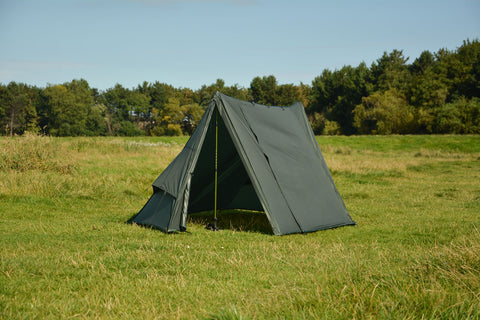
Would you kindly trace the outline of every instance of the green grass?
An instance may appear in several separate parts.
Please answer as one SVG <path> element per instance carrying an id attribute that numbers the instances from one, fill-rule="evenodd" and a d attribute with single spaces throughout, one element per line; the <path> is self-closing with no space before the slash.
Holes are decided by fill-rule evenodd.
<path id="1" fill-rule="evenodd" d="M 0 319 L 88 318 L 119 319 L 480 319 L 480 136 L 392 136 L 318 137 L 319 144 L 341 195 L 357 226 L 340 228 L 302 235 L 272 236 L 263 216 L 241 213 L 241 219 L 235 219 L 236 212 L 225 212 L 220 215 L 223 230 L 217 233 L 205 230 L 202 217 L 188 220 L 188 233 L 169 234 L 124 223 L 140 209 L 151 194 L 151 183 L 181 149 L 187 138 L 51 138 L 30 136 L 0 139 Z"/>

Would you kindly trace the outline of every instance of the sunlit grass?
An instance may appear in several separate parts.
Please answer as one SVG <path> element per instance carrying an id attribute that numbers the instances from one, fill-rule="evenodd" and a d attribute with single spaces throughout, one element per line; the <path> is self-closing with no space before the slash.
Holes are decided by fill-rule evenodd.
<path id="1" fill-rule="evenodd" d="M 196 217 L 188 221 L 188 233 L 165 234 L 160 231 L 124 223 L 140 210 L 151 194 L 151 183 L 180 151 L 188 138 L 52 138 L 31 136 L 0 139 L 1 162 L 0 167 L 0 318 L 9 319 L 21 318 L 192 319 L 373 319 L 477 319 L 480 314 L 480 136 L 319 137 L 318 141 L 340 193 L 357 225 L 302 235 L 272 236 L 264 216 L 244 213 L 238 221 L 234 211 L 220 213 L 222 231 L 212 232 L 205 229 L 205 219 Z M 11 155 L 31 162 L 21 166 L 7 164 Z"/>

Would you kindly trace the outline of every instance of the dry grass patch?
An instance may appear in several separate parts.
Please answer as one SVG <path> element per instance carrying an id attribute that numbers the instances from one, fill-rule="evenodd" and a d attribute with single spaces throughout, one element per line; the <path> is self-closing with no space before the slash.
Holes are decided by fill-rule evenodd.
<path id="1" fill-rule="evenodd" d="M 31 170 L 52 171 L 62 174 L 69 174 L 73 172 L 75 168 L 75 163 L 70 156 L 57 141 L 55 138 L 34 135 L 27 133 L 23 137 L 19 137 L 0 139 L 0 170 L 5 171 L 12 170 L 22 172 Z"/>
<path id="2" fill-rule="evenodd" d="M 343 147 L 327 146 L 322 148 L 322 152 L 329 169 L 334 172 L 346 172 L 356 174 L 362 174 L 376 172 L 406 172 L 409 168 L 419 166 L 433 164 L 439 161 L 448 162 L 452 162 L 456 161 L 467 162 L 475 161 L 480 159 L 480 153 L 450 152 L 420 148 L 420 151 L 413 151 L 389 153 L 367 150 L 352 149 L 348 147 Z"/>

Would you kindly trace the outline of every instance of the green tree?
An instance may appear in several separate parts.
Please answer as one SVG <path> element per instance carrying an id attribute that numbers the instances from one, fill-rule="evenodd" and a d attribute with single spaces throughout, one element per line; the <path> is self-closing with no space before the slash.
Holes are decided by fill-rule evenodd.
<path id="1" fill-rule="evenodd" d="M 309 85 L 301 82 L 299 86 L 300 98 L 300 100 L 304 107 L 308 110 L 308 105 L 309 107 L 310 103 L 312 92 L 312 87 Z"/>
<path id="2" fill-rule="evenodd" d="M 345 66 L 339 70 L 332 71 L 328 70 L 324 70 L 321 76 L 315 78 L 312 84 L 312 93 L 310 103 L 306 112 L 310 115 L 317 113 L 322 115 L 326 120 L 336 122 L 340 127 L 340 132 L 344 134 L 352 134 L 356 133 L 356 129 L 353 124 L 353 111 L 356 105 L 360 104 L 363 97 L 367 96 L 372 91 L 371 74 L 365 63 L 362 63 L 355 68 L 349 66 Z M 318 128 L 320 132 L 324 129 Z"/>
<path id="3" fill-rule="evenodd" d="M 288 106 L 293 104 L 301 100 L 301 91 L 299 87 L 292 84 L 285 84 L 283 85 L 277 86 L 275 98 L 275 105 L 282 106 Z"/>
<path id="4" fill-rule="evenodd" d="M 249 94 L 248 89 L 243 88 L 238 85 L 239 84 L 234 84 L 234 85 L 227 87 L 225 87 L 223 93 L 235 98 L 246 101 L 251 101 L 252 99 L 250 95 Z"/>
<path id="5" fill-rule="evenodd" d="M 188 105 L 180 107 L 182 111 L 185 116 L 182 120 L 182 128 L 183 134 L 191 135 L 194 131 L 198 125 L 206 110 L 196 103 L 193 103 Z"/>
<path id="6" fill-rule="evenodd" d="M 436 110 L 433 128 L 433 133 L 469 134 L 476 134 L 480 133 L 480 98 L 476 98 L 468 99 L 464 97 L 460 97 L 454 101 L 441 106 Z"/>
<path id="7" fill-rule="evenodd" d="M 147 121 L 149 117 L 150 105 L 150 98 L 146 95 L 140 92 L 135 91 L 128 92 L 127 100 L 129 112 L 129 118 L 134 122 L 138 124 Z"/>
<path id="8" fill-rule="evenodd" d="M 196 97 L 195 102 L 199 104 L 199 105 L 203 107 L 207 107 L 213 95 L 217 90 L 225 94 L 238 99 L 243 100 L 252 100 L 248 95 L 248 90 L 240 87 L 236 84 L 230 87 L 226 86 L 224 80 L 220 79 L 217 79 L 216 82 L 208 86 L 204 85 L 196 92 Z"/>
<path id="9" fill-rule="evenodd" d="M 411 84 L 410 93 L 409 91 L 410 99 L 410 103 L 418 108 L 429 109 L 437 107 L 444 104 L 446 102 L 448 95 L 448 87 L 430 68 L 423 73 L 418 75 L 412 79 Z"/>
<path id="10" fill-rule="evenodd" d="M 104 104 L 96 104 L 91 106 L 88 113 L 86 124 L 86 134 L 92 136 L 102 136 L 106 135 L 107 131 L 106 125 L 105 114 L 106 108 Z"/>
<path id="11" fill-rule="evenodd" d="M 72 81 L 61 85 L 49 85 L 43 92 L 46 112 L 48 119 L 48 125 L 47 132 L 53 135 L 64 136 L 70 136 L 91 135 L 95 132 L 88 130 L 87 125 L 90 116 L 97 117 L 91 110 L 94 106 L 94 100 L 93 93 L 86 80 L 81 79 Z"/>
<path id="12" fill-rule="evenodd" d="M 128 121 L 130 116 L 130 107 L 128 101 L 129 90 L 125 88 L 120 84 L 116 84 L 113 88 L 108 89 L 104 94 L 106 104 L 107 112 L 111 117 L 113 122 Z M 116 132 L 111 132 L 114 134 Z"/>
<path id="13" fill-rule="evenodd" d="M 144 87 L 141 87 L 136 90 L 131 90 L 124 88 L 121 84 L 116 84 L 113 88 L 109 89 L 104 93 L 105 105 L 105 113 L 106 127 L 109 135 L 137 135 L 142 134 L 143 129 L 147 130 L 150 124 L 152 115 L 151 113 L 152 107 L 150 103 L 151 97 L 143 91 Z M 145 90 L 150 90 L 147 85 Z"/>
<path id="14" fill-rule="evenodd" d="M 362 134 L 402 134 L 414 132 L 416 125 L 414 108 L 407 103 L 406 97 L 396 89 L 391 89 L 386 91 L 377 91 L 369 96 L 362 99 L 362 103 L 357 106 L 354 110 L 354 124 Z"/>
<path id="15" fill-rule="evenodd" d="M 85 128 L 82 117 L 86 119 L 87 111 L 79 110 L 76 113 L 74 98 L 73 96 L 64 85 L 49 85 L 43 92 L 45 96 L 48 122 L 47 129 L 48 133 L 61 136 L 76 135 L 83 133 L 80 127 Z M 71 129 L 72 125 L 75 126 L 75 130 Z"/>
<path id="16" fill-rule="evenodd" d="M 446 103 L 449 93 L 448 85 L 445 80 L 435 70 L 437 63 L 433 55 L 429 51 L 424 51 L 414 62 L 410 68 L 412 72 L 412 79 L 409 85 L 408 99 L 410 104 L 416 108 L 416 115 L 418 127 L 416 133 L 432 133 L 434 125 L 435 113 L 438 108 Z"/>
<path id="17" fill-rule="evenodd" d="M 5 132 L 11 136 L 14 134 L 22 134 L 26 131 L 38 131 L 38 119 L 35 102 L 39 93 L 37 89 L 22 83 L 11 82 L 6 86 L 1 86 L 0 93 L 0 120 L 2 127 L 6 128 Z"/>
<path id="18" fill-rule="evenodd" d="M 309 120 L 310 124 L 315 135 L 318 135 L 323 134 L 324 129 L 326 124 L 327 119 L 326 121 L 324 114 L 318 113 L 319 112 L 315 112 L 311 113 L 308 113 L 307 116 Z"/>
<path id="19" fill-rule="evenodd" d="M 302 88 L 291 84 L 278 85 L 276 78 L 272 75 L 268 76 L 256 77 L 251 81 L 248 95 L 254 102 L 266 105 L 287 106 L 299 101 L 304 100 Z"/>
<path id="20" fill-rule="evenodd" d="M 436 77 L 446 88 L 448 93 L 446 100 L 447 102 L 452 100 L 456 94 L 454 89 L 456 85 L 457 79 L 457 72 L 460 67 L 460 63 L 457 58 L 454 52 L 443 49 L 439 49 L 435 54 L 436 59 L 436 63 L 432 67 Z"/>
<path id="21" fill-rule="evenodd" d="M 205 110 L 201 106 L 196 103 L 185 105 L 181 105 L 179 100 L 175 98 L 170 98 L 167 104 L 161 110 L 155 109 L 153 110 L 153 114 L 155 121 L 155 125 L 150 132 L 153 135 L 174 135 L 191 134 L 195 129 L 203 115 Z"/>
<path id="22" fill-rule="evenodd" d="M 253 100 L 257 103 L 267 105 L 276 105 L 277 82 L 276 78 L 272 75 L 269 76 L 256 77 L 251 81 L 250 86 L 250 94 Z"/>
<path id="23" fill-rule="evenodd" d="M 456 63 L 453 64 L 454 70 L 450 71 L 455 74 L 453 92 L 456 97 L 463 96 L 469 98 L 476 97 L 480 97 L 480 40 L 471 41 L 467 39 L 457 50 L 455 57 Z"/>
<path id="24" fill-rule="evenodd" d="M 402 50 L 394 50 L 390 53 L 384 52 L 383 56 L 373 63 L 371 69 L 375 86 L 375 90 L 385 91 L 391 89 L 395 89 L 403 93 L 407 92 L 408 85 L 410 78 L 409 66 L 407 64 L 408 58 L 405 58 Z"/>
<path id="25" fill-rule="evenodd" d="M 168 102 L 168 99 L 174 97 L 177 91 L 173 86 L 157 81 L 153 83 L 149 83 L 145 81 L 140 85 L 139 85 L 135 91 L 144 95 L 149 99 L 150 103 L 150 112 L 152 108 L 162 109 L 164 105 Z"/>
<path id="26" fill-rule="evenodd" d="M 410 71 L 415 75 L 425 74 L 434 64 L 435 62 L 435 56 L 429 51 L 427 50 L 422 52 L 418 58 L 414 61 L 410 67 Z"/>

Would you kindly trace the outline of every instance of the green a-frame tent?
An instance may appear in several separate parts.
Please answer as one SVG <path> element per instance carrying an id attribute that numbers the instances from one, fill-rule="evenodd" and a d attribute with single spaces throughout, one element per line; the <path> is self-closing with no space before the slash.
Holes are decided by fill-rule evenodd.
<path id="1" fill-rule="evenodd" d="M 334 183 L 300 102 L 287 107 L 267 106 L 239 100 L 216 91 L 198 126 L 181 152 L 153 183 L 153 195 L 137 215 L 131 219 L 132 223 L 156 227 L 166 232 L 186 230 L 187 214 L 220 209 L 240 209 L 264 211 L 276 235 L 308 232 L 354 224 Z"/>

